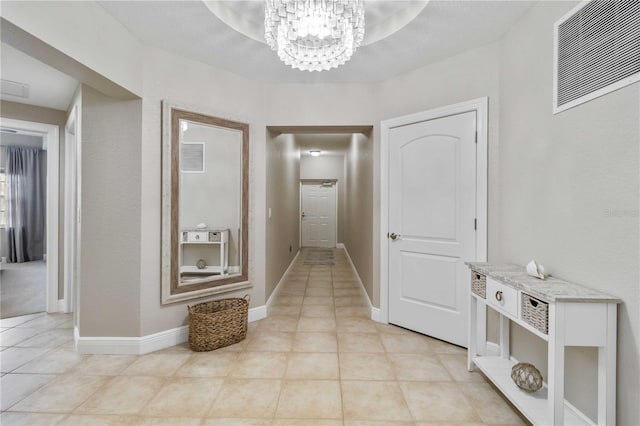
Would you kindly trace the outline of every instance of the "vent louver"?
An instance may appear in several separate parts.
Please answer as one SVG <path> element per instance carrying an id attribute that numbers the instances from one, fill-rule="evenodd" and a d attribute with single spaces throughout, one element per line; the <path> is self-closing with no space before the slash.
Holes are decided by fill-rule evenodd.
<path id="1" fill-rule="evenodd" d="M 555 60 L 555 87 L 554 112 L 559 112 L 640 80 L 640 0 L 593 0 L 580 5 L 555 24 L 556 55 Z"/>

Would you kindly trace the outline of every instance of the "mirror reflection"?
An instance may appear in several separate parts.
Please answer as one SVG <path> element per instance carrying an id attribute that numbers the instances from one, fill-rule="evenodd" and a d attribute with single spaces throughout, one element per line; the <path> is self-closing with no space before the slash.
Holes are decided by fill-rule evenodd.
<path id="1" fill-rule="evenodd" d="M 249 143 L 249 128 L 247 124 L 191 111 L 163 102 L 163 199 L 162 222 L 162 303 L 167 304 L 250 287 L 248 276 L 248 209 L 249 187 L 248 181 Z"/>
<path id="2" fill-rule="evenodd" d="M 220 127 L 184 119 L 179 119 L 180 158 L 179 191 L 180 285 L 191 283 L 204 279 L 211 280 L 240 274 L 240 258 L 239 243 L 241 235 L 241 179 L 242 131 Z"/>

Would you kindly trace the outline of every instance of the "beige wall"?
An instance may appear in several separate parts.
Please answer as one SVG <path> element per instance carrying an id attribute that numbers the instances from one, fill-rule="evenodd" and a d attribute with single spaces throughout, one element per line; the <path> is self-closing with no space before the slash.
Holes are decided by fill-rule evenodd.
<path id="1" fill-rule="evenodd" d="M 145 154 L 138 166 L 141 170 L 141 212 L 140 295 L 141 336 L 179 327 L 187 324 L 187 306 L 204 301 L 229 297 L 241 297 L 248 293 L 251 297 L 251 307 L 265 305 L 265 243 L 266 157 L 265 128 L 263 106 L 259 100 L 265 98 L 262 85 L 158 49 L 148 48 L 144 54 L 144 77 L 142 150 Z M 250 124 L 249 171 L 249 281 L 253 284 L 251 289 L 165 305 L 161 305 L 161 232 L 161 133 L 161 100 L 167 100 L 191 110 L 218 117 Z"/>
<path id="2" fill-rule="evenodd" d="M 317 157 L 306 155 L 301 157 L 300 162 L 300 179 L 336 179 L 338 192 L 337 196 L 338 202 L 337 233 L 337 243 L 344 243 L 345 214 L 346 196 L 345 173 L 345 157 L 336 155 L 324 155 Z"/>
<path id="3" fill-rule="evenodd" d="M 535 257 L 552 274 L 620 297 L 625 302 L 618 308 L 618 424 L 639 425 L 638 402 L 640 398 L 640 362 L 638 343 L 640 339 L 639 294 L 639 236 L 638 209 L 640 201 L 639 127 L 640 107 L 640 87 L 637 83 L 558 114 L 552 115 L 552 97 L 553 23 L 575 6 L 577 2 L 539 2 L 504 37 L 502 47 L 500 130 L 500 215 L 501 219 L 500 256 L 491 253 L 492 259 L 524 264 Z M 596 407 L 596 364 L 595 350 L 573 350 L 567 352 L 567 392 L 569 400 L 594 419 Z M 514 355 L 522 360 L 546 367 L 546 360 L 540 356 L 547 348 L 525 331 L 514 329 L 511 346 L 519 346 Z"/>
<path id="4" fill-rule="evenodd" d="M 266 261 L 265 298 L 268 300 L 282 276 L 299 250 L 299 210 L 300 196 L 299 185 L 301 173 L 300 154 L 293 135 L 289 134 L 276 135 L 268 134 L 267 139 L 267 184 L 266 193 L 267 218 L 265 246 L 266 250 Z M 272 218 L 268 218 L 268 208 L 272 208 Z"/>
<path id="5" fill-rule="evenodd" d="M 346 204 L 345 246 L 371 301 L 373 298 L 374 290 L 373 275 L 373 217 L 374 213 L 373 196 L 373 146 L 370 138 L 362 134 L 353 134 L 346 158 Z"/>
<path id="6" fill-rule="evenodd" d="M 5 118 L 36 122 L 57 125 L 59 128 L 59 168 L 60 172 L 58 209 L 59 213 L 58 262 L 58 298 L 63 300 L 64 296 L 64 196 L 64 187 L 65 131 L 65 127 L 67 115 L 65 111 L 12 102 L 6 101 L 0 101 L 0 115 Z"/>
<path id="7" fill-rule="evenodd" d="M 141 189 L 140 184 L 142 101 L 119 101 L 105 96 L 84 85 L 82 91 L 81 189 L 80 196 L 81 223 L 80 262 L 81 269 L 79 295 L 79 332 L 81 337 L 106 336 L 116 336 L 131 337 L 140 335 L 140 267 Z"/>

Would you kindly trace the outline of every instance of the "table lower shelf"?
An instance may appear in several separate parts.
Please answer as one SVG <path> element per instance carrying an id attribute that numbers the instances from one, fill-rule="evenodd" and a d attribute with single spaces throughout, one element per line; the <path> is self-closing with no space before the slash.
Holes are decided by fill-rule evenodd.
<path id="1" fill-rule="evenodd" d="M 534 393 L 528 393 L 518 388 L 510 377 L 511 369 L 515 362 L 496 356 L 484 356 L 473 358 L 473 362 L 513 404 L 525 417 L 535 425 L 552 425 L 553 423 L 549 415 L 548 404 L 547 388 L 545 387 Z M 565 402 L 564 411 L 564 425 L 586 425 L 591 424 L 582 413 L 576 412 L 574 408 Z"/>

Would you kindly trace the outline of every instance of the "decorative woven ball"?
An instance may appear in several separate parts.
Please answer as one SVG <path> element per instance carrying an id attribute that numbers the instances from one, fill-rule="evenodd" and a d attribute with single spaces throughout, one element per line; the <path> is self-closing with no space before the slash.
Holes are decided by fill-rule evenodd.
<path id="1" fill-rule="evenodd" d="M 539 370 L 532 364 L 520 362 L 514 365 L 511 371 L 511 378 L 517 386 L 527 392 L 535 392 L 542 388 L 543 382 L 543 378 Z"/>
<path id="2" fill-rule="evenodd" d="M 206 261 L 203 259 L 199 259 L 196 264 L 196 267 L 199 269 L 204 269 L 207 265 Z"/>

